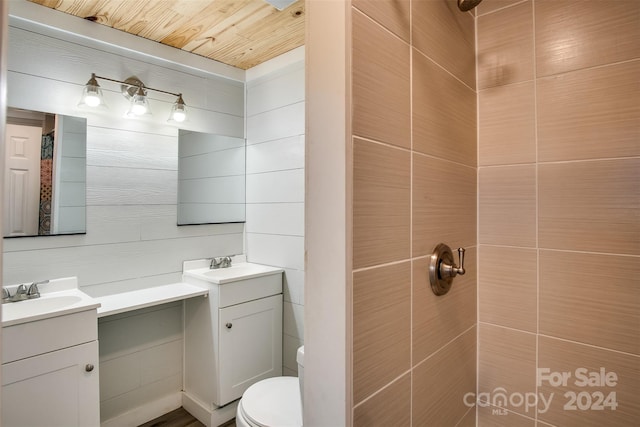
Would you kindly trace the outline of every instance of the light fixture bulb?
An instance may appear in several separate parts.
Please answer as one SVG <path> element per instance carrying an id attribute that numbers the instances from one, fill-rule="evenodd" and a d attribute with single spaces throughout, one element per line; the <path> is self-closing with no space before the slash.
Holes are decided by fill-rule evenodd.
<path id="1" fill-rule="evenodd" d="M 177 122 L 182 122 L 186 119 L 186 115 L 185 112 L 181 111 L 174 111 L 172 118 Z"/>
<path id="2" fill-rule="evenodd" d="M 169 121 L 181 122 L 185 122 L 187 116 L 186 107 L 181 95 L 179 93 L 178 98 L 174 104 L 173 104 Z"/>
<path id="3" fill-rule="evenodd" d="M 136 115 L 142 115 L 146 113 L 147 109 L 146 105 L 145 105 L 143 100 L 141 101 L 135 101 L 135 99 L 131 107 L 131 109 L 132 113 Z"/>
<path id="4" fill-rule="evenodd" d="M 92 107 L 96 107 L 100 105 L 101 103 L 101 99 L 99 95 L 94 91 L 87 90 L 87 92 L 85 96 L 84 97 L 84 101 L 86 105 Z"/>
<path id="5" fill-rule="evenodd" d="M 145 92 L 141 86 L 138 89 L 138 90 L 131 100 L 131 104 L 129 112 L 130 115 L 138 116 L 146 114 L 149 112 L 149 107 L 147 97 Z"/>
<path id="6" fill-rule="evenodd" d="M 92 73 L 91 77 L 87 83 L 84 88 L 81 100 L 79 105 L 85 105 L 91 107 L 97 107 L 104 104 L 102 91 L 96 79 L 95 74 Z"/>

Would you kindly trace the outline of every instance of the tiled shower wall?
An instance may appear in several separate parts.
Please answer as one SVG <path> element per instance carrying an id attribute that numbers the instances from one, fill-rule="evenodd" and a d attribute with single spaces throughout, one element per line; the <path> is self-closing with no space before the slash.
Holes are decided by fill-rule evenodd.
<path id="1" fill-rule="evenodd" d="M 633 426 L 640 420 L 640 185 L 640 2 L 634 1 L 498 1 L 486 0 L 477 8 L 479 117 L 479 393 L 487 393 L 491 402 L 498 394 L 536 393 L 554 397 L 550 406 L 528 407 L 516 399 L 498 408 L 479 405 L 478 425 L 505 426 Z M 615 386 L 593 387 L 575 385 L 579 367 L 591 372 L 614 372 L 618 378 Z M 566 386 L 552 386 L 548 380 L 537 386 L 536 369 L 571 373 Z M 591 406 L 598 392 L 615 394 L 617 409 L 606 405 L 603 411 Z M 582 394 L 581 408 L 571 402 L 572 393 Z"/>
<path id="2" fill-rule="evenodd" d="M 247 149 L 246 248 L 248 261 L 284 268 L 283 343 L 283 375 L 297 375 L 296 349 L 304 343 L 304 209 L 305 187 L 305 77 L 304 48 L 298 48 L 247 71 L 246 96 Z"/>
<path id="3" fill-rule="evenodd" d="M 476 390 L 476 136 L 475 43 L 473 14 L 458 12 L 455 2 L 425 1 L 369 2 L 355 0 L 351 10 L 352 32 L 351 84 L 352 94 L 352 253 L 353 257 L 352 288 L 353 341 L 352 380 L 353 424 L 357 426 L 388 425 L 447 426 L 475 424 L 475 410 L 464 404 L 464 394 Z M 437 298 L 431 291 L 428 279 L 428 257 L 439 242 L 467 249 L 466 276 L 457 277 L 449 294 Z"/>

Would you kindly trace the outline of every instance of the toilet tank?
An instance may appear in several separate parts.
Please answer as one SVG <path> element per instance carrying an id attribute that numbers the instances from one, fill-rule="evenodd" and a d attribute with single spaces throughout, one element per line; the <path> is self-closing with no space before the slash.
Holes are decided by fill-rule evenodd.
<path id="1" fill-rule="evenodd" d="M 304 407 L 304 389 L 303 385 L 304 381 L 304 346 L 300 346 L 297 351 L 297 356 L 296 358 L 298 366 L 298 377 L 299 381 L 300 395 L 302 407 Z"/>

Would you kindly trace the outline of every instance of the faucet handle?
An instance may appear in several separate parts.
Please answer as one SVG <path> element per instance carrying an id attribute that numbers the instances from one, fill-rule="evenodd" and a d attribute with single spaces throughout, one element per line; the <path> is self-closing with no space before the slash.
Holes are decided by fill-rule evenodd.
<path id="1" fill-rule="evenodd" d="M 458 275 L 463 275 L 467 272 L 464 267 L 464 259 L 465 249 L 461 247 L 457 250 L 459 258 L 459 265 L 455 264 L 452 251 L 448 245 L 441 243 L 436 246 L 430 258 L 429 267 L 429 279 L 432 290 L 438 296 L 446 294 L 450 289 L 453 279 Z"/>
<path id="2" fill-rule="evenodd" d="M 18 301 L 22 301 L 27 299 L 27 289 L 25 285 L 24 284 L 20 284 L 17 289 L 15 293 L 10 299 L 10 301 L 14 302 Z"/>
<path id="3" fill-rule="evenodd" d="M 49 282 L 49 280 L 38 282 L 33 282 L 28 289 L 27 294 L 27 298 L 30 299 L 38 298 L 40 297 L 40 293 L 38 287 L 39 284 L 44 284 Z"/>
<path id="4" fill-rule="evenodd" d="M 453 270 L 459 275 L 464 275 L 466 271 L 465 272 L 464 265 L 464 258 L 465 250 L 463 247 L 459 247 L 461 248 L 458 248 L 459 260 L 459 266 Z"/>
<path id="5" fill-rule="evenodd" d="M 8 302 L 10 298 L 11 297 L 8 289 L 3 287 L 2 290 L 2 302 Z"/>

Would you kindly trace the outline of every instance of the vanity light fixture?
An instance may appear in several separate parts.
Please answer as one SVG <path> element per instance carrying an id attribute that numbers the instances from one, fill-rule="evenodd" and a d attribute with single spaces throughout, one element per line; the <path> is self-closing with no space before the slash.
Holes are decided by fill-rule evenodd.
<path id="1" fill-rule="evenodd" d="M 147 87 L 142 81 L 135 77 L 130 77 L 123 81 L 100 76 L 93 73 L 83 90 L 82 98 L 78 106 L 96 107 L 105 105 L 101 89 L 96 79 L 105 80 L 121 84 L 121 92 L 130 102 L 130 106 L 125 116 L 128 117 L 134 117 L 151 114 L 148 98 L 147 94 L 149 90 L 176 96 L 177 99 L 172 106 L 169 121 L 182 122 L 186 120 L 187 114 L 186 107 L 181 93 L 175 93 L 158 89 Z"/>

